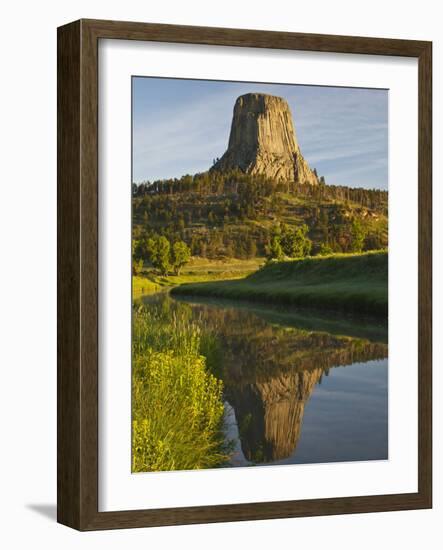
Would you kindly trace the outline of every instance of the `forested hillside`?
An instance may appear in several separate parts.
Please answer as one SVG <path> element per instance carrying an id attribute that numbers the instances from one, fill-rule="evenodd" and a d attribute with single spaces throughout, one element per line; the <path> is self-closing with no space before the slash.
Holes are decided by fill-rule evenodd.
<path id="1" fill-rule="evenodd" d="M 320 183 L 316 185 L 296 185 L 292 182 L 277 181 L 261 176 L 253 176 L 235 170 L 225 173 L 213 171 L 175 179 L 133 184 L 133 227 L 134 257 L 141 259 L 149 258 L 149 240 L 165 237 L 172 248 L 175 243 L 184 241 L 190 249 L 191 255 L 212 258 L 233 257 L 243 259 L 259 256 L 278 256 L 281 252 L 272 248 L 280 247 L 282 255 L 297 256 L 298 247 L 312 255 L 336 252 L 354 252 L 384 248 L 388 243 L 388 229 L 387 214 L 388 192 L 379 190 L 357 189 Z"/>

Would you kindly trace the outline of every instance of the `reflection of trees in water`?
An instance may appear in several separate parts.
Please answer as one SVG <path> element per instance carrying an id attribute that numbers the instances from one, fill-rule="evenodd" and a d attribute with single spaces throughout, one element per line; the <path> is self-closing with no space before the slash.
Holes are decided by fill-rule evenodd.
<path id="1" fill-rule="evenodd" d="M 254 462 L 269 462 L 289 457 L 294 451 L 300 436 L 305 404 L 309 399 L 316 384 L 320 383 L 323 375 L 327 376 L 330 368 L 387 357 L 388 347 L 383 343 L 375 343 L 365 339 L 334 335 L 324 332 L 307 331 L 270 324 L 245 310 L 227 309 L 193 305 L 195 319 L 209 331 L 217 334 L 223 362 L 222 371 L 225 387 L 226 398 L 234 409 L 238 425 L 242 450 L 247 459 Z"/>
<path id="2" fill-rule="evenodd" d="M 245 309 L 229 308 L 179 302 L 164 297 L 159 305 L 165 315 L 174 315 L 177 310 L 199 324 L 203 331 L 204 355 L 208 357 L 208 364 L 217 375 L 223 378 L 226 398 L 234 409 L 238 425 L 242 450 L 247 459 L 254 462 L 269 462 L 289 457 L 294 451 L 300 436 L 305 404 L 309 399 L 316 384 L 320 383 L 323 375 L 328 376 L 329 368 L 388 357 L 388 346 L 384 343 L 372 342 L 367 339 L 336 335 L 322 331 L 308 330 L 272 324 Z"/>

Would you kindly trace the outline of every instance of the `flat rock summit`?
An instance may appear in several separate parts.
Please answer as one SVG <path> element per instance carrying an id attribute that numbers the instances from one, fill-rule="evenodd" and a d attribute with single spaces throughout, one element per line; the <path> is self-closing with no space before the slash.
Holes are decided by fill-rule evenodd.
<path id="1" fill-rule="evenodd" d="M 287 101 L 280 97 L 258 93 L 248 93 L 237 98 L 234 108 L 229 140 L 228 149 L 224 154 L 214 165 L 210 170 L 223 171 L 238 169 L 251 175 L 263 175 L 270 178 L 294 182 L 298 184 L 318 184 L 317 176 L 302 156 L 297 140 L 291 112 Z"/>

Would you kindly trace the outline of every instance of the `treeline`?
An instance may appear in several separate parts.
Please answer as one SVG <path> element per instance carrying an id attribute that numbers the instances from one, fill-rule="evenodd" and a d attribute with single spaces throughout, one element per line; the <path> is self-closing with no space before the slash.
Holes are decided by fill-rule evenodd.
<path id="1" fill-rule="evenodd" d="M 171 242 L 184 241 L 190 249 L 192 255 L 210 258 L 231 257 L 246 259 L 266 255 L 274 235 L 280 225 L 280 219 L 290 217 L 283 204 L 277 201 L 267 218 L 263 212 L 261 220 L 257 211 L 251 212 L 250 218 L 225 205 L 223 200 L 220 204 L 201 205 L 189 203 L 185 204 L 172 200 L 160 203 L 152 197 L 152 206 L 145 204 L 143 208 L 134 208 L 133 240 L 137 241 L 163 236 Z M 361 247 L 355 244 L 357 234 L 362 250 L 374 250 L 386 247 L 388 243 L 386 220 L 382 217 L 377 219 L 370 215 L 365 218 L 359 213 L 348 209 L 341 205 L 304 206 L 298 214 L 299 223 L 293 225 L 305 225 L 308 229 L 307 235 L 312 242 L 311 254 L 316 254 L 326 250 L 333 252 L 349 252 Z"/>
<path id="2" fill-rule="evenodd" d="M 250 259 L 257 257 L 266 257 L 270 259 L 281 259 L 285 257 L 303 257 L 307 255 L 324 255 L 336 252 L 361 252 L 367 250 L 376 250 L 386 247 L 386 240 L 383 234 L 375 231 L 369 232 L 358 219 L 354 219 L 348 225 L 325 225 L 322 235 L 305 224 L 293 225 L 278 223 L 269 228 L 261 227 L 224 228 L 194 231 L 189 229 L 179 233 L 169 226 L 145 229 L 139 226 L 134 230 L 133 241 L 134 273 L 141 271 L 144 264 L 149 263 L 163 274 L 171 272 L 179 274 L 180 270 L 189 260 L 191 255 L 211 259 L 233 258 Z"/>
<path id="3" fill-rule="evenodd" d="M 229 232 L 229 226 L 252 221 L 275 223 L 283 217 L 299 218 L 308 225 L 314 241 L 336 241 L 338 246 L 346 248 L 346 235 L 354 217 L 366 217 L 369 225 L 372 220 L 384 219 L 384 214 L 375 210 L 350 206 L 343 202 L 304 201 L 297 196 L 295 204 L 276 193 L 265 199 L 258 197 L 256 191 L 246 184 L 237 195 L 220 195 L 203 197 L 197 194 L 184 197 L 177 195 L 149 195 L 133 198 L 134 224 L 153 229 L 168 228 L 168 231 L 189 240 L 184 231 L 192 226 L 205 226 L 208 231 L 215 233 L 220 230 Z M 372 227 L 368 232 L 367 249 L 377 248 L 387 245 L 381 232 Z M 264 240 L 257 234 L 258 240 Z"/>
<path id="4" fill-rule="evenodd" d="M 269 197 L 274 193 L 282 192 L 312 199 L 316 201 L 335 200 L 352 202 L 369 208 L 387 213 L 388 193 L 382 190 L 374 189 L 353 188 L 345 186 L 326 185 L 323 179 L 319 180 L 319 185 L 303 185 L 266 178 L 265 176 L 245 174 L 239 170 L 234 170 L 223 173 L 217 172 L 206 172 L 193 175 L 185 175 L 179 178 L 143 182 L 138 185 L 134 183 L 132 192 L 134 197 L 142 197 L 148 195 L 170 195 L 195 193 L 205 195 L 226 195 L 233 194 L 241 196 L 247 195 L 248 200 L 256 200 L 260 198 Z"/>
<path id="5" fill-rule="evenodd" d="M 149 239 L 157 240 L 162 237 L 169 241 L 171 251 L 176 242 L 185 242 L 190 251 L 191 255 L 211 259 L 229 258 L 248 259 L 265 256 L 267 248 L 270 242 L 271 232 L 263 228 L 250 229 L 246 228 L 229 230 L 220 228 L 208 229 L 204 228 L 197 230 L 187 229 L 179 233 L 171 226 L 159 227 L 155 229 L 138 225 L 133 229 L 133 247 L 134 257 L 151 263 L 148 244 Z M 168 263 L 172 265 L 173 261 Z"/>

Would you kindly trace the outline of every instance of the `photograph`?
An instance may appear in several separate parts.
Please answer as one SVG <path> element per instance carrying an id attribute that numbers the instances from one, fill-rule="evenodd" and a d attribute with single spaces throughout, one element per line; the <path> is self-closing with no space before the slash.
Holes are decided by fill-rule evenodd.
<path id="1" fill-rule="evenodd" d="M 132 473 L 147 472 L 380 460 L 388 460 L 388 90 L 358 88 L 181 79 L 132 76 L 132 190 L 132 242 Z"/>
<path id="2" fill-rule="evenodd" d="M 443 530 L 443 485 L 433 473 L 443 461 L 443 400 L 438 397 L 443 371 L 438 365 L 443 349 L 443 314 L 439 281 L 443 281 L 443 202 L 442 168 L 442 136 L 439 102 L 443 89 L 443 53 L 442 19 L 429 0 L 412 10 L 376 0 L 365 6 L 346 0 L 295 3 L 285 0 L 264 6 L 248 0 L 216 5 L 199 1 L 139 2 L 23 2 L 5 5 L 2 128 L 5 132 L 2 227 L 6 251 L 3 273 L 2 411 L 4 548 L 58 550 L 119 550 L 127 548 L 226 550 L 226 546 L 268 550 L 283 540 L 330 550 L 434 550 Z"/>

